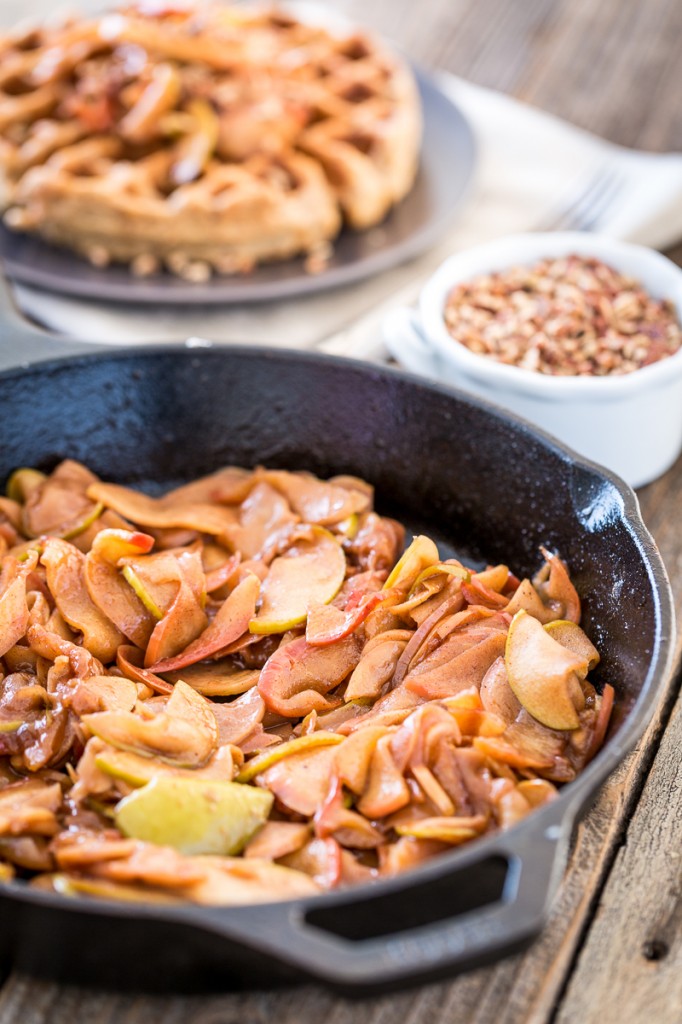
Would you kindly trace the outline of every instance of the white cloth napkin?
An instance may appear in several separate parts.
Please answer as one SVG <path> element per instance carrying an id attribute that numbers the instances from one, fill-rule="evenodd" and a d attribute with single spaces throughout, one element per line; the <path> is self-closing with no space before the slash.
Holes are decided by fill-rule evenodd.
<path id="1" fill-rule="evenodd" d="M 249 343 L 324 350 L 369 358 L 381 358 L 384 354 L 379 337 L 380 320 L 391 305 L 414 301 L 424 281 L 451 252 L 509 233 L 536 229 L 585 185 L 601 166 L 608 165 L 623 175 L 625 183 L 614 206 L 598 226 L 602 233 L 663 249 L 682 238 L 682 154 L 646 154 L 615 146 L 516 100 L 443 73 L 438 80 L 468 118 L 477 138 L 478 154 L 474 188 L 441 243 L 419 258 L 360 284 L 308 297 L 251 306 L 129 309 L 123 305 L 78 301 L 26 287 L 17 288 L 19 304 L 28 315 L 55 331 L 80 338 L 116 344 L 179 340 L 198 336 L 219 343 Z"/>

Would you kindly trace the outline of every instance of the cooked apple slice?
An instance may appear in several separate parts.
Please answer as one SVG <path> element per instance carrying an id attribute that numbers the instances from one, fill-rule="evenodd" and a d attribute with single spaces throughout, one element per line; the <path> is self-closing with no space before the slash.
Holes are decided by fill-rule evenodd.
<path id="1" fill-rule="evenodd" d="M 112 675 L 90 675 L 79 680 L 63 698 L 65 706 L 69 707 L 78 715 L 108 711 L 132 711 L 137 699 L 137 688 L 134 682 L 124 677 Z"/>
<path id="2" fill-rule="evenodd" d="M 46 474 L 29 467 L 21 467 L 13 472 L 10 476 L 6 486 L 6 494 L 12 500 L 22 504 L 27 500 L 31 493 L 44 483 L 47 479 Z"/>
<path id="3" fill-rule="evenodd" d="M 115 529 L 105 529 L 96 535 L 85 561 L 85 582 L 90 599 L 105 616 L 112 621 L 117 628 L 137 646 L 145 649 L 155 625 L 155 619 L 120 574 L 118 567 L 119 559 L 147 553 L 155 542 L 151 536 L 139 532 Z"/>
<path id="4" fill-rule="evenodd" d="M 361 644 L 353 634 L 325 647 L 312 647 L 301 637 L 279 647 L 267 661 L 260 674 L 258 689 L 269 710 L 279 715 L 289 718 L 303 717 L 314 710 L 319 714 L 333 709 L 342 703 L 341 698 L 326 696 L 354 670 L 360 659 Z"/>
<path id="5" fill-rule="evenodd" d="M 121 801 L 116 807 L 115 822 L 121 832 L 129 837 L 163 846 L 171 846 L 182 853 L 192 855 L 199 854 L 232 855 L 240 852 L 257 830 L 267 819 L 274 799 L 271 793 L 263 789 L 231 782 L 202 780 L 180 777 L 159 776 Z"/>
<path id="6" fill-rule="evenodd" d="M 346 569 L 345 555 L 336 538 L 328 531 L 320 527 L 311 527 L 312 540 L 300 540 L 283 555 L 273 561 L 261 589 L 261 608 L 249 625 L 250 632 L 260 634 L 282 633 L 304 623 L 310 606 L 327 604 L 335 597 L 344 581 Z"/>
<path id="7" fill-rule="evenodd" d="M 127 902 L 139 902 L 160 904 L 176 903 L 180 902 L 181 898 L 168 893 L 152 889 L 144 885 L 129 885 L 105 879 L 83 877 L 64 873 L 57 873 L 52 875 L 40 876 L 49 880 L 55 892 L 71 897 L 89 897 Z"/>
<path id="8" fill-rule="evenodd" d="M 4 656 L 23 636 L 29 623 L 29 612 L 27 602 L 27 578 L 36 567 L 38 555 L 36 551 L 29 552 L 23 562 L 11 555 L 5 557 L 0 585 L 2 592 L 0 598 L 0 656 Z"/>
<path id="9" fill-rule="evenodd" d="M 84 513 L 82 517 L 62 531 L 60 535 L 63 540 L 71 540 L 77 537 L 86 531 L 102 514 L 104 510 L 103 504 L 99 503 L 95 503 Z"/>
<path id="10" fill-rule="evenodd" d="M 505 662 L 510 686 L 520 703 L 541 724 L 556 730 L 571 730 L 580 727 L 576 704 L 582 696 L 579 679 L 586 676 L 588 665 L 588 658 L 574 653 L 556 641 L 532 615 L 520 609 L 510 624 L 505 651 Z"/>
<path id="11" fill-rule="evenodd" d="M 115 711 L 101 712 L 83 716 L 80 721 L 93 735 L 122 750 L 151 755 L 181 766 L 191 767 L 204 765 L 218 746 L 218 729 L 211 703 L 182 682 L 177 682 L 164 710 L 148 720 L 133 712 Z"/>
<path id="12" fill-rule="evenodd" d="M 587 659 L 587 671 L 591 672 L 600 661 L 600 654 L 580 626 L 569 620 L 554 620 L 544 626 L 548 634 L 561 645 L 576 655 Z"/>
<path id="13" fill-rule="evenodd" d="M 35 487 L 36 482 L 39 478 L 34 471 L 21 470 L 22 482 L 19 487 L 24 492 L 22 515 L 22 532 L 29 537 L 41 537 L 48 534 L 62 536 L 67 533 L 74 536 L 82 530 L 98 504 L 90 500 L 85 493 L 87 486 L 97 479 L 85 466 L 71 460 L 65 460 L 46 478 Z"/>
<path id="14" fill-rule="evenodd" d="M 439 554 L 435 543 L 429 538 L 423 535 L 414 537 L 412 542 L 394 566 L 385 583 L 383 590 L 394 588 L 408 592 L 415 583 L 423 570 L 439 562 Z"/>
<path id="15" fill-rule="evenodd" d="M 125 564 L 122 569 L 122 574 L 149 612 L 158 620 L 162 619 L 164 613 L 155 601 L 149 589 L 145 586 L 137 573 L 131 564 Z"/>
<path id="16" fill-rule="evenodd" d="M 487 824 L 487 819 L 484 815 L 470 816 L 451 816 L 429 817 L 395 825 L 395 832 L 401 836 L 409 836 L 420 839 L 437 840 L 454 846 L 474 838 L 484 830 Z"/>
<path id="17" fill-rule="evenodd" d="M 215 662 L 194 665 L 165 674 L 172 684 L 182 680 L 202 695 L 210 698 L 219 697 L 235 696 L 244 693 L 257 685 L 261 670 L 242 670 L 235 668 L 233 659 L 222 659 Z"/>
<path id="18" fill-rule="evenodd" d="M 384 591 L 364 595 L 358 604 L 349 611 L 344 611 L 331 605 L 314 606 L 309 611 L 306 626 L 306 642 L 312 646 L 325 646 L 336 642 L 348 636 L 361 625 L 376 606 L 390 597 Z"/>
<path id="19" fill-rule="evenodd" d="M 320 480 L 313 476 L 302 472 L 292 473 L 285 471 L 269 470 L 264 473 L 265 479 L 285 497 L 293 510 L 304 522 L 323 526 L 337 524 L 355 514 L 366 511 L 372 499 L 366 492 Z"/>
<path id="20" fill-rule="evenodd" d="M 234 764 L 229 747 L 220 747 L 204 768 L 185 769 L 163 762 L 157 758 L 117 749 L 112 746 L 105 746 L 94 758 L 96 767 L 114 780 L 119 780 L 134 788 L 142 787 L 157 777 L 175 777 L 227 781 L 231 781 Z"/>
<path id="21" fill-rule="evenodd" d="M 318 731 L 291 740 L 261 754 L 248 761 L 238 776 L 237 781 L 241 783 L 248 782 L 280 761 L 286 758 L 323 747 L 341 743 L 345 738 L 335 733 Z"/>
<path id="22" fill-rule="evenodd" d="M 40 561 L 45 566 L 48 586 L 62 617 L 75 630 L 83 634 L 82 644 L 97 658 L 106 664 L 115 658 L 118 647 L 125 642 L 123 634 L 95 604 L 89 594 L 85 580 L 86 556 L 66 540 L 48 536 L 43 543 L 43 550 Z"/>
<path id="23" fill-rule="evenodd" d="M 224 649 L 243 636 L 253 615 L 260 590 L 260 580 L 253 573 L 248 573 L 223 603 L 212 621 L 201 634 L 178 655 L 163 660 L 149 666 L 155 673 L 164 673 L 178 670 L 215 656 L 219 656 Z"/>

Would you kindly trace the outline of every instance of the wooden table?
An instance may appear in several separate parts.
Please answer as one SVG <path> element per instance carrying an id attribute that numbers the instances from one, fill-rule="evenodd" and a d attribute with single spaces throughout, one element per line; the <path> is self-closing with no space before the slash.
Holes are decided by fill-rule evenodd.
<path id="1" fill-rule="evenodd" d="M 350 1004 L 314 986 L 284 992 L 218 996 L 151 998 L 82 991 L 11 975 L 0 992 L 0 1024 L 266 1024 L 403 1024 L 680 1024 L 682 1017 L 682 704 L 676 693 L 681 647 L 678 639 L 674 675 L 654 722 L 637 750 L 608 781 L 590 814 L 577 829 L 570 863 L 543 935 L 528 952 L 450 982 L 376 1000 Z M 654 150 L 682 150 L 680 38 L 682 34 L 682 4 L 675 0 L 420 0 L 331 0 L 333 5 L 392 37 L 425 66 L 447 68 L 478 83 L 504 90 L 622 144 Z M 679 619 L 682 609 L 682 460 L 662 479 L 639 492 L 643 516 L 660 547 L 672 581 Z M 1 0 L 0 21 L 8 23 L 24 15 L 54 8 L 50 0 Z M 682 245 L 671 254 L 682 264 Z"/>

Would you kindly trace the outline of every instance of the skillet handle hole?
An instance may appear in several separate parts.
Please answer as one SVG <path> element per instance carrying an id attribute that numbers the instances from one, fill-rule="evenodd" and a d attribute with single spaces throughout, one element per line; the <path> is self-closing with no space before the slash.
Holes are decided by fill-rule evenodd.
<path id="1" fill-rule="evenodd" d="M 342 904 L 309 909 L 304 916 L 305 924 L 345 939 L 358 942 L 397 934 L 432 925 L 473 911 L 502 900 L 510 868 L 509 861 L 501 856 L 491 856 L 482 861 L 456 870 L 440 877 L 415 884 L 406 875 L 404 888 L 388 893 L 371 895 Z"/>

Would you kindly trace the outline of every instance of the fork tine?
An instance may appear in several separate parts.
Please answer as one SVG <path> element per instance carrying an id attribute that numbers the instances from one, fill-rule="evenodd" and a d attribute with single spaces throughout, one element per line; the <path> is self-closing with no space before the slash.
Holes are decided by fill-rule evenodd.
<path id="1" fill-rule="evenodd" d="M 584 214 L 582 220 L 574 226 L 580 231 L 593 231 L 599 226 L 603 219 L 625 187 L 626 179 L 624 175 L 615 174 L 608 188 L 602 192 L 598 200 L 594 202 L 589 212 Z"/>
<path id="2" fill-rule="evenodd" d="M 537 230 L 556 230 L 574 227 L 583 222 L 586 217 L 590 216 L 592 207 L 609 188 L 615 173 L 609 166 L 601 165 L 591 177 L 587 184 L 578 193 L 573 195 L 569 202 L 550 215 L 543 221 Z"/>

